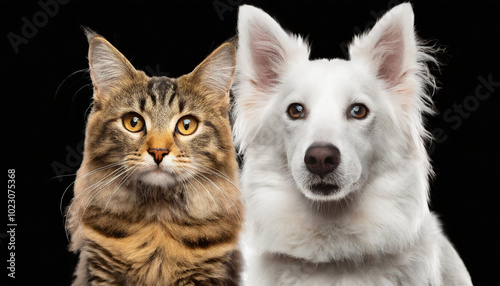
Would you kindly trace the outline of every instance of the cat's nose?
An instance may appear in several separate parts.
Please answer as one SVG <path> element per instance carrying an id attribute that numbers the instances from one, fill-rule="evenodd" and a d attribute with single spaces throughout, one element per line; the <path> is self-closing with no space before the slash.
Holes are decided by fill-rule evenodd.
<path id="1" fill-rule="evenodd" d="M 170 151 L 168 149 L 151 148 L 147 150 L 149 151 L 148 152 L 154 159 L 155 163 L 159 165 L 165 156 L 169 154 Z"/>
<path id="2" fill-rule="evenodd" d="M 340 152 L 338 148 L 331 144 L 319 143 L 313 143 L 306 151 L 304 159 L 304 162 L 307 168 L 311 173 L 319 175 L 322 179 L 326 175 L 332 172 L 336 169 L 340 162 Z"/>

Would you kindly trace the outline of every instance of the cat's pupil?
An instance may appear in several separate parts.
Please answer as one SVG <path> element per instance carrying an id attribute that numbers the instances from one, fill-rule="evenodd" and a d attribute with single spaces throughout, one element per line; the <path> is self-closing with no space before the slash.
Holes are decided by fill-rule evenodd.
<path id="1" fill-rule="evenodd" d="M 131 126 L 134 127 L 138 124 L 139 118 L 137 117 L 133 117 L 130 123 Z"/>
<path id="2" fill-rule="evenodd" d="M 184 119 L 183 121 L 183 125 L 185 130 L 188 130 L 190 125 L 191 121 L 190 119 Z"/>

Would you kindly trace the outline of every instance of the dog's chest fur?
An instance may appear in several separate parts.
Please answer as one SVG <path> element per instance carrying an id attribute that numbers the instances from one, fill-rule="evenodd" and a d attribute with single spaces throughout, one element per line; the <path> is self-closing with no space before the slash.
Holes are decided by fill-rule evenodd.
<path id="1" fill-rule="evenodd" d="M 434 217 L 430 216 L 426 226 L 418 240 L 399 252 L 390 254 L 381 252 L 370 254 L 360 252 L 358 256 L 351 255 L 351 260 L 346 258 L 336 261 L 316 262 L 295 258 L 283 253 L 268 253 L 260 255 L 248 255 L 247 263 L 249 267 L 255 269 L 250 274 L 247 285 L 316 285 L 320 286 L 332 285 L 413 285 L 443 285 L 443 278 L 440 273 L 439 261 L 443 255 L 439 250 L 445 242 L 441 236 Z M 292 249 L 301 247 L 315 249 L 318 253 L 328 248 L 327 252 L 345 252 L 344 244 L 348 249 L 349 241 L 342 241 L 340 233 L 349 231 L 340 227 L 330 228 L 332 235 L 328 237 L 317 233 L 326 231 L 304 233 L 300 243 L 298 239 L 294 241 L 280 242 L 287 244 Z M 334 242 L 336 231 L 338 241 Z M 353 241 L 358 240 L 353 233 Z M 433 231 L 436 235 L 430 235 Z M 295 242 L 299 244 L 290 245 Z"/>

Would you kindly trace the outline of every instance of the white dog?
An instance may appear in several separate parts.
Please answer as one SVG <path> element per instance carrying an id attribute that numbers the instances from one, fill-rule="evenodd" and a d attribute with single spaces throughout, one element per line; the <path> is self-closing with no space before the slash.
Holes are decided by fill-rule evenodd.
<path id="1" fill-rule="evenodd" d="M 424 142 L 431 137 L 424 127 L 422 116 L 433 111 L 428 89 L 432 89 L 434 83 L 425 63 L 434 60 L 418 42 L 413 29 L 414 17 L 411 5 L 407 3 L 395 7 L 380 19 L 370 32 L 354 38 L 349 48 L 350 60 L 309 60 L 309 47 L 300 37 L 286 33 L 275 20 L 261 10 L 250 6 L 240 6 L 238 25 L 238 62 L 235 85 L 234 130 L 235 141 L 245 156 L 242 174 L 242 187 L 246 203 L 246 243 L 252 250 L 247 258 L 246 284 L 258 286 L 273 285 L 417 285 L 472 285 L 470 276 L 459 256 L 443 233 L 438 220 L 428 209 L 428 179 L 432 172 Z"/>

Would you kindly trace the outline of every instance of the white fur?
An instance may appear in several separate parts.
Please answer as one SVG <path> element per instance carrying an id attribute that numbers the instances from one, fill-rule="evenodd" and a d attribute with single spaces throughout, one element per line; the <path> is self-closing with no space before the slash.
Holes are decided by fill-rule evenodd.
<path id="1" fill-rule="evenodd" d="M 428 178 L 432 172 L 424 143 L 430 136 L 423 125 L 423 114 L 433 112 L 426 88 L 434 86 L 433 79 L 427 71 L 426 62 L 433 60 L 417 42 L 413 28 L 413 12 L 410 4 L 401 4 L 387 13 L 369 33 L 356 37 L 350 47 L 350 60 L 309 60 L 309 48 L 300 37 L 288 34 L 265 12 L 251 6 L 240 6 L 238 25 L 239 38 L 235 84 L 234 133 L 236 144 L 245 155 L 241 178 L 246 207 L 246 225 L 244 245 L 248 246 L 246 285 L 268 285 L 471 285 L 470 277 L 462 261 L 442 232 L 437 218 L 428 209 Z M 304 156 L 308 147 L 314 142 L 329 143 L 340 149 L 341 159 L 336 171 L 322 179 L 308 171 L 304 163 Z M 329 195 L 319 195 L 311 191 L 311 185 L 321 182 L 338 184 L 339 190 Z M 368 116 L 360 121 L 347 116 L 350 106 L 361 102 L 369 108 Z M 285 112 L 291 103 L 301 103 L 306 109 L 306 118 L 291 120 Z"/>

